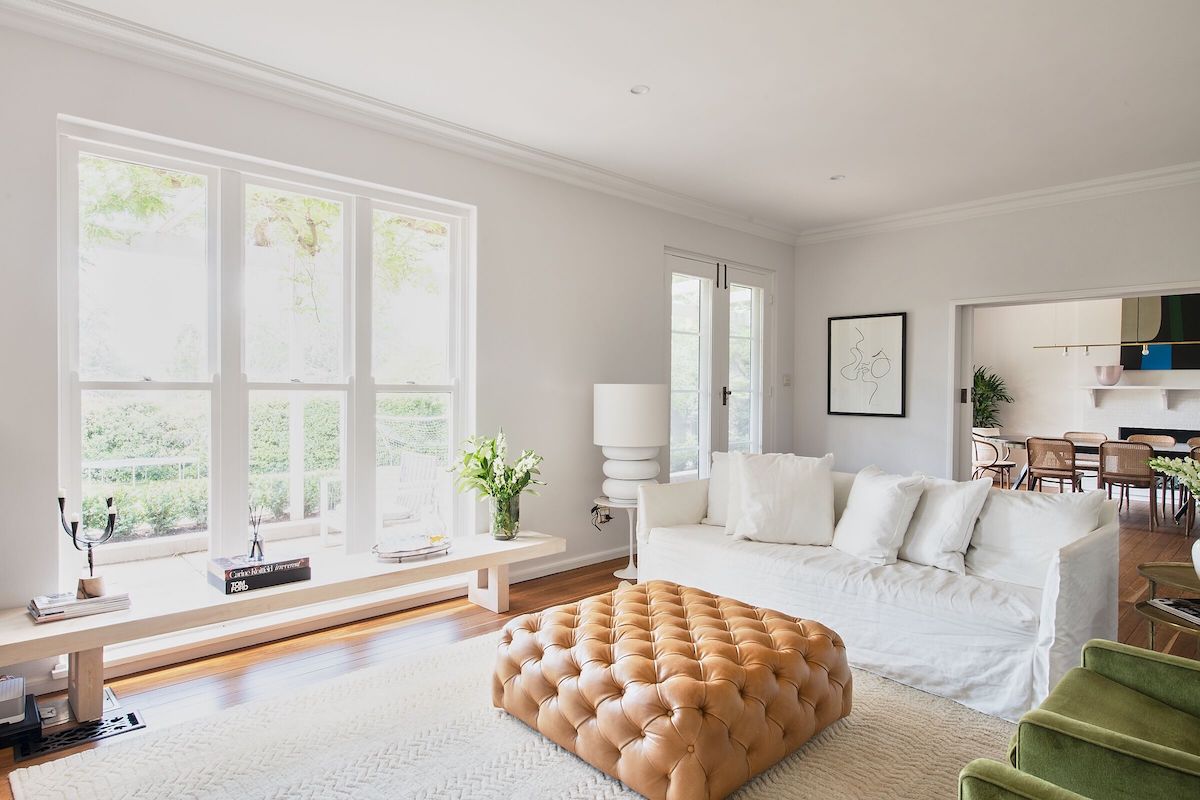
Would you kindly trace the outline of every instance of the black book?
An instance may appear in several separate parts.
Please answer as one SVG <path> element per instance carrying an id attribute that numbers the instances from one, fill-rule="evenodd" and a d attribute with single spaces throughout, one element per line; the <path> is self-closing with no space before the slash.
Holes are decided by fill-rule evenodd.
<path id="1" fill-rule="evenodd" d="M 221 575 L 209 571 L 209 582 L 215 587 L 227 595 L 236 594 L 311 579 L 311 567 L 303 566 L 257 573 L 237 578 L 226 579 Z"/>

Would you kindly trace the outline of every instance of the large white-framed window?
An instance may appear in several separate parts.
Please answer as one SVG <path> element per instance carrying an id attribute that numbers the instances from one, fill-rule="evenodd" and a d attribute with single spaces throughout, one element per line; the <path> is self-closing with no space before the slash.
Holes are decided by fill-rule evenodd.
<path id="1" fill-rule="evenodd" d="M 687 253 L 668 251 L 666 255 L 671 345 L 670 352 L 671 423 L 670 428 L 670 475 L 672 482 L 708 477 L 712 451 L 762 452 L 769 447 L 772 393 L 769 379 L 772 339 L 770 310 L 774 280 L 772 272 Z"/>
<path id="2" fill-rule="evenodd" d="M 70 508 L 96 527 L 106 496 L 115 496 L 120 526 L 107 552 L 129 560 L 204 548 L 220 556 L 244 551 L 250 505 L 262 512 L 269 535 L 320 535 L 322 543 L 362 553 L 388 530 L 441 518 L 453 533 L 471 529 L 470 506 L 453 496 L 447 471 L 452 446 L 470 428 L 472 208 L 356 181 L 196 147 L 65 121 L 60 123 L 60 469 Z"/>

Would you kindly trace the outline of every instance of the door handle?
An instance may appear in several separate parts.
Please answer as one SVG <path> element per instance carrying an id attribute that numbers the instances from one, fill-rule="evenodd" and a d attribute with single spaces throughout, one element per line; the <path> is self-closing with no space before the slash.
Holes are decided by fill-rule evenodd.
<path id="1" fill-rule="evenodd" d="M 728 406 L 728 400 L 732 393 L 727 386 L 722 387 L 722 406 Z"/>

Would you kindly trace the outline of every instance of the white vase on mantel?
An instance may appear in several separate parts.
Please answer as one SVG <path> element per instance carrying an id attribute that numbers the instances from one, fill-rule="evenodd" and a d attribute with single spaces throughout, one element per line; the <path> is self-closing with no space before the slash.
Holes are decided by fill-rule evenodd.
<path id="1" fill-rule="evenodd" d="M 1196 540 L 1193 544 L 1191 552 L 1193 567 L 1197 573 L 1197 576 L 1200 577 L 1200 536 Z"/>

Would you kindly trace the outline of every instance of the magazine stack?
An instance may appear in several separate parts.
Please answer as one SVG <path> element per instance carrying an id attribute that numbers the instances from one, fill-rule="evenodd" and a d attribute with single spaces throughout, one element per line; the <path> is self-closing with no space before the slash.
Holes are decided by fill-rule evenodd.
<path id="1" fill-rule="evenodd" d="M 131 606 L 128 593 L 115 593 L 93 598 L 79 599 L 74 591 L 34 597 L 28 605 L 28 610 L 35 622 L 39 623 L 127 609 Z"/>

